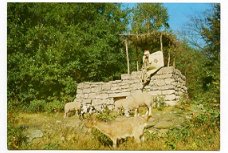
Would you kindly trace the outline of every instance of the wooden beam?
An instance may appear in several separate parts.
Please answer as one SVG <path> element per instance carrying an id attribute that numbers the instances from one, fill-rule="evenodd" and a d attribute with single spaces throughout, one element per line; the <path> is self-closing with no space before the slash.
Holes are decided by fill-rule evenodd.
<path id="1" fill-rule="evenodd" d="M 130 69 L 129 60 L 128 47 L 128 42 L 126 38 L 125 41 L 126 52 L 127 66 L 127 71 L 129 75 L 130 73 Z"/>
<path id="2" fill-rule="evenodd" d="M 163 45 L 162 38 L 162 34 L 161 32 L 160 39 L 160 48 L 163 53 Z"/>

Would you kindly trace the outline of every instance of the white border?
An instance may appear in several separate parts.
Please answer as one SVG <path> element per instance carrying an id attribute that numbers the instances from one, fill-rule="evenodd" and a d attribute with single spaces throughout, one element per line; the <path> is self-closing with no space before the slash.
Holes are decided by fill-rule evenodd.
<path id="1" fill-rule="evenodd" d="M 0 28 L 0 79 L 0 109 L 1 107 L 0 114 L 0 152 L 14 152 L 7 150 L 7 92 L 7 46 L 7 27 L 6 29 L 7 21 L 7 2 L 120 2 L 131 3 L 142 2 L 138 0 L 120 0 L 122 1 L 116 0 L 108 1 L 92 0 L 86 1 L 76 0 L 78 1 L 73 0 L 69 0 L 65 1 L 61 0 L 46 0 L 48 1 L 34 0 L 23 1 L 21 0 L 4 0 L 0 2 L 0 7 L 1 11 L 0 16 L 0 23 L 1 21 Z M 228 47 L 227 49 L 228 34 L 227 30 L 228 26 L 228 6 L 226 2 L 227 0 L 181 0 L 176 1 L 174 0 L 158 0 L 154 1 L 148 0 L 143 0 L 143 2 L 154 2 L 175 3 L 209 3 L 207 2 L 214 3 L 221 3 L 221 89 L 221 130 L 221 139 L 220 152 L 228 153 L 228 143 L 227 138 L 228 134 L 226 129 L 228 129 L 227 121 L 228 113 L 227 109 L 228 103 L 228 91 L 227 87 L 228 83 L 227 76 L 228 78 Z M 17 152 L 57 152 L 55 151 L 37 150 L 27 151 L 23 150 L 21 151 L 14 151 Z M 82 152 L 99 152 L 97 151 L 79 151 Z M 68 151 L 57 151 L 59 152 L 70 152 Z M 78 151 L 69 151 L 72 152 L 80 152 Z M 162 152 L 160 151 L 152 151 L 155 152 Z M 177 152 L 184 152 L 182 151 L 174 151 Z M 116 150 L 111 152 L 117 152 Z M 199 150 L 194 152 L 200 152 Z M 138 151 L 141 152 L 146 152 L 144 151 Z M 105 150 L 101 152 L 106 152 Z"/>

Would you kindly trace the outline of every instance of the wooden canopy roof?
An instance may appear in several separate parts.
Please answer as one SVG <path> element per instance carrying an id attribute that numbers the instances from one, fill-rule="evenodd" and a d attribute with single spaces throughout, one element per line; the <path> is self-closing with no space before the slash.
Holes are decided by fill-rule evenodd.
<path id="1" fill-rule="evenodd" d="M 177 45 L 177 41 L 175 36 L 172 34 L 167 32 L 153 31 L 152 32 L 140 34 L 120 34 L 120 36 L 122 36 L 126 39 L 130 41 L 136 46 L 140 47 L 155 46 L 160 46 L 161 42 L 163 45 L 164 46 L 175 46 Z"/>

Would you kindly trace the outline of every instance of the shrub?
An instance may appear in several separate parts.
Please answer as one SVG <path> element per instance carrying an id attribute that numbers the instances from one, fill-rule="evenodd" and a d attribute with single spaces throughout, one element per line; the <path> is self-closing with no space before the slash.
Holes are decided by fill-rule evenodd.
<path id="1" fill-rule="evenodd" d="M 115 119 L 116 118 L 116 114 L 111 113 L 111 111 L 106 107 L 104 111 L 101 113 L 97 114 L 96 118 L 102 121 L 110 121 Z"/>
<path id="2" fill-rule="evenodd" d="M 27 138 L 25 134 L 23 133 L 24 127 L 20 126 L 20 127 L 14 125 L 19 122 L 18 121 L 17 115 L 14 111 L 14 113 L 8 112 L 7 121 L 8 125 L 7 123 L 7 145 L 9 150 L 18 149 L 20 149 L 22 144 L 27 142 Z"/>
<path id="3" fill-rule="evenodd" d="M 153 106 L 159 110 L 163 110 L 163 109 L 165 105 L 165 100 L 163 96 L 158 96 L 154 98 L 154 99 L 155 106 Z"/>
<path id="4" fill-rule="evenodd" d="M 28 109 L 29 112 L 43 112 L 46 104 L 47 103 L 43 100 L 34 100 L 32 101 L 31 101 L 29 106 Z"/>
<path id="5" fill-rule="evenodd" d="M 63 111 L 64 105 L 64 103 L 57 100 L 54 100 L 54 101 L 47 103 L 45 107 L 44 108 L 45 111 L 50 113 L 53 112 L 59 112 Z"/>

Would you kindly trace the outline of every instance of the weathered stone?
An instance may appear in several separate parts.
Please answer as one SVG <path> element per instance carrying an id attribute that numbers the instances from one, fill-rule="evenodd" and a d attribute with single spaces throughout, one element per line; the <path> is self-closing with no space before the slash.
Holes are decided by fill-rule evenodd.
<path id="1" fill-rule="evenodd" d="M 150 91 L 149 94 L 151 94 L 153 96 L 161 96 L 161 94 L 162 96 L 161 91 Z"/>
<path id="2" fill-rule="evenodd" d="M 84 104 L 91 104 L 92 103 L 92 99 L 83 99 L 81 103 Z"/>
<path id="3" fill-rule="evenodd" d="M 107 94 L 98 94 L 98 96 L 97 94 L 95 98 L 98 99 L 105 99 L 109 97 L 109 95 Z"/>
<path id="4" fill-rule="evenodd" d="M 101 87 L 103 91 L 108 90 L 112 89 L 111 88 L 111 84 L 110 83 L 106 83 L 101 86 Z"/>
<path id="5" fill-rule="evenodd" d="M 167 95 L 165 96 L 165 100 L 170 101 L 175 100 L 176 99 L 176 95 L 174 94 L 170 94 L 172 95 Z"/>
<path id="6" fill-rule="evenodd" d="M 174 71 L 174 67 L 164 67 L 160 69 L 161 70 L 156 73 L 158 74 L 167 74 L 175 72 Z"/>
<path id="7" fill-rule="evenodd" d="M 83 94 L 77 94 L 76 97 L 76 99 L 79 99 L 84 97 Z"/>
<path id="8" fill-rule="evenodd" d="M 121 80 L 127 80 L 131 78 L 131 75 L 129 74 L 121 74 Z"/>
<path id="9" fill-rule="evenodd" d="M 167 78 L 166 80 L 165 78 L 165 84 L 168 85 L 174 82 L 175 82 L 175 80 L 171 78 Z"/>
<path id="10" fill-rule="evenodd" d="M 175 90 L 163 90 L 161 93 L 164 95 L 168 95 L 176 93 L 175 92 Z"/>
<path id="11" fill-rule="evenodd" d="M 94 99 L 93 101 L 92 99 L 92 104 L 93 106 L 98 105 L 104 104 L 105 102 L 105 100 L 103 99 Z"/>
<path id="12" fill-rule="evenodd" d="M 88 98 L 88 95 L 90 94 L 84 94 L 83 98 Z"/>
<path id="13" fill-rule="evenodd" d="M 96 93 L 101 91 L 101 85 L 96 85 L 98 86 L 95 86 L 91 88 L 91 92 L 92 92 Z"/>
<path id="14" fill-rule="evenodd" d="M 97 99 L 99 104 L 101 103 L 108 104 L 113 104 L 113 97 L 125 97 L 132 93 L 136 91 L 140 91 L 142 88 L 141 73 L 143 72 L 139 71 L 137 72 L 133 72 L 130 74 L 121 74 L 121 80 L 118 80 L 106 82 L 87 82 L 79 83 L 77 87 L 78 87 L 76 96 L 77 100 L 84 104 L 85 103 L 91 103 L 91 100 Z M 154 96 L 163 96 L 167 105 L 176 105 L 177 101 L 179 100 L 181 95 L 187 94 L 187 90 L 186 85 L 185 76 L 183 76 L 179 70 L 177 70 L 173 67 L 163 67 L 156 73 L 151 77 L 149 84 L 145 86 L 143 91 L 149 93 Z"/>
<path id="15" fill-rule="evenodd" d="M 88 96 L 88 98 L 92 99 L 96 98 L 96 95 L 98 94 L 94 93 L 89 93 Z"/>
<path id="16" fill-rule="evenodd" d="M 92 83 L 89 82 L 85 82 L 81 84 L 82 88 L 86 89 L 84 88 L 90 88 L 90 84 Z"/>
<path id="17" fill-rule="evenodd" d="M 112 87 L 111 86 L 111 90 L 120 90 L 121 88 L 121 87 L 117 85 Z"/>
<path id="18" fill-rule="evenodd" d="M 158 86 L 162 86 L 166 85 L 164 80 L 157 80 L 156 83 Z"/>
<path id="19" fill-rule="evenodd" d="M 141 89 L 142 87 L 142 85 L 140 84 L 132 84 L 131 83 L 130 88 L 134 90 Z"/>
<path id="20" fill-rule="evenodd" d="M 91 89 L 90 88 L 87 88 L 83 89 L 83 91 L 84 95 L 86 93 L 90 93 L 91 91 Z"/>
<path id="21" fill-rule="evenodd" d="M 77 92 L 77 94 L 79 94 L 83 93 L 83 91 L 80 87 L 80 90 L 78 87 Z"/>
<path id="22" fill-rule="evenodd" d="M 168 101 L 165 101 L 166 105 L 171 106 L 175 106 L 177 103 L 177 101 L 175 100 L 172 101 L 172 100 Z"/>
<path id="23" fill-rule="evenodd" d="M 130 92 L 120 92 L 122 93 L 109 94 L 109 97 L 113 97 L 111 98 L 117 97 L 121 97 L 130 95 Z"/>
<path id="24" fill-rule="evenodd" d="M 40 138 L 43 137 L 43 132 L 41 130 L 37 129 L 28 129 L 28 130 L 24 132 L 27 134 L 25 134 L 28 139 L 28 142 L 30 142 L 34 139 L 36 138 Z"/>

